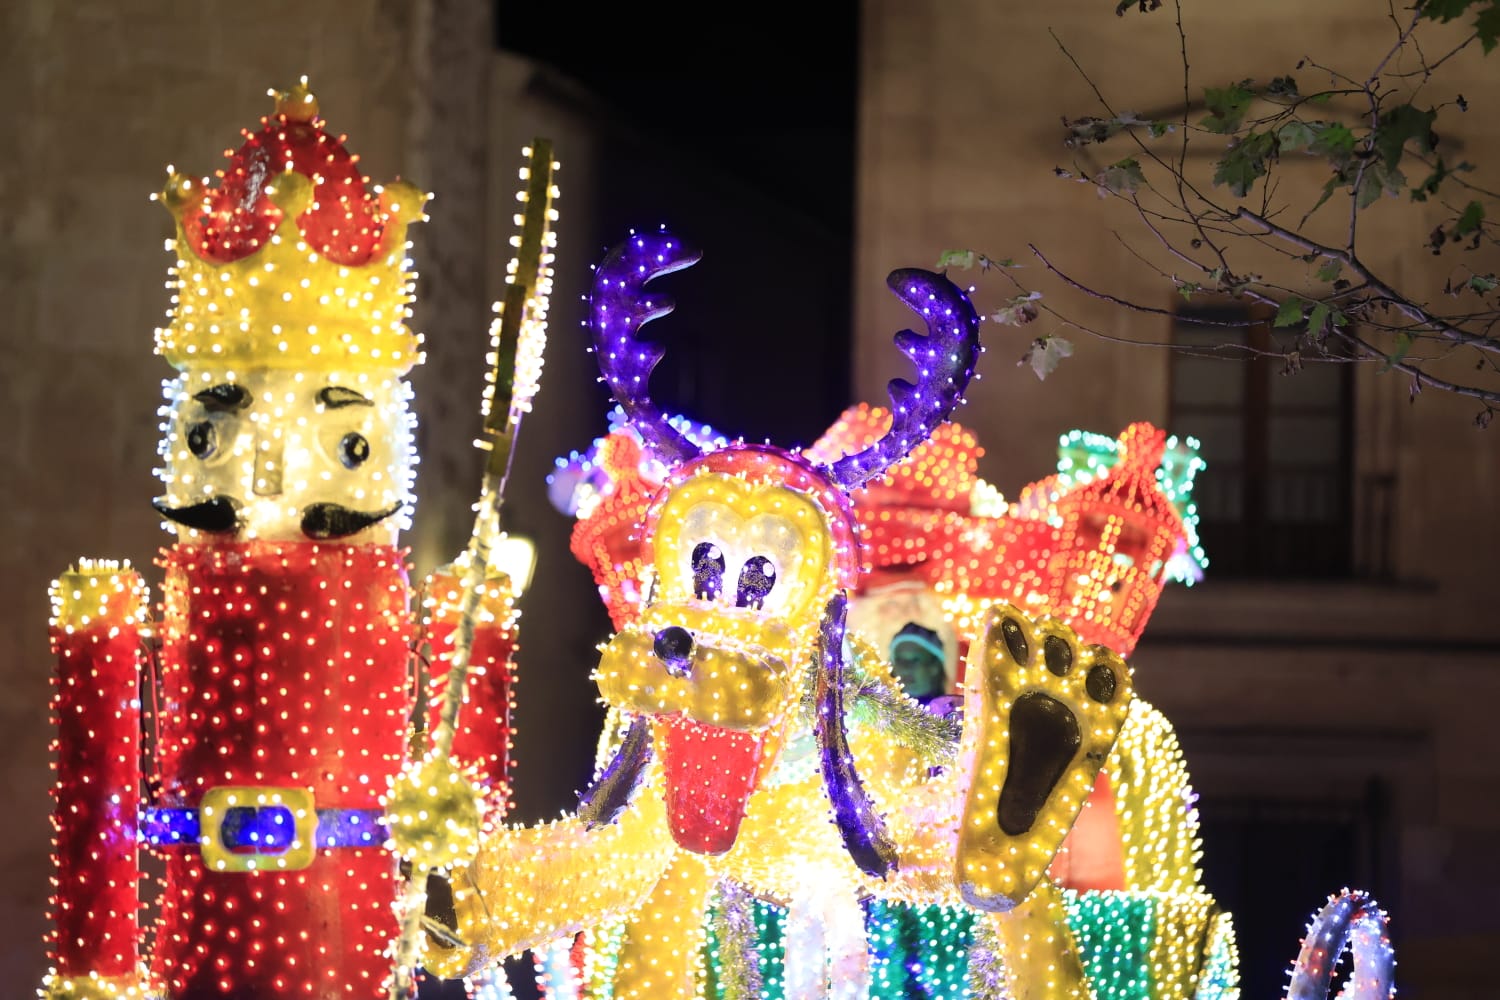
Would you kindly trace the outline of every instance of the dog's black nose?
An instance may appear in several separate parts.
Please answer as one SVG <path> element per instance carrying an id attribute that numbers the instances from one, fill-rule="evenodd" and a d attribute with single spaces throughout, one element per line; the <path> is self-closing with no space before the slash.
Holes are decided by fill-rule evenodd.
<path id="1" fill-rule="evenodd" d="M 671 674 L 683 676 L 690 672 L 693 638 L 690 632 L 680 626 L 669 626 L 657 632 L 654 638 L 654 654 L 662 660 Z"/>

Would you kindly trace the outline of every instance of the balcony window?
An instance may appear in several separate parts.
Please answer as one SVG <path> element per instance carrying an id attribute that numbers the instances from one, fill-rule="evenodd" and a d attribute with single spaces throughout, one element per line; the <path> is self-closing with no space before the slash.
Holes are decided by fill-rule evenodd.
<path id="1" fill-rule="evenodd" d="M 1201 519 L 1199 531 L 1216 576 L 1262 578 L 1339 578 L 1351 574 L 1351 365 L 1335 360 L 1305 360 L 1299 368 L 1289 366 L 1282 356 L 1295 346 L 1299 330 L 1273 330 L 1268 320 L 1244 326 L 1222 326 L 1223 322 L 1249 322 L 1257 317 L 1247 309 L 1228 308 L 1180 313 L 1173 324 L 1170 382 L 1170 425 L 1174 433 L 1198 437 L 1207 468 L 1194 487 Z"/>

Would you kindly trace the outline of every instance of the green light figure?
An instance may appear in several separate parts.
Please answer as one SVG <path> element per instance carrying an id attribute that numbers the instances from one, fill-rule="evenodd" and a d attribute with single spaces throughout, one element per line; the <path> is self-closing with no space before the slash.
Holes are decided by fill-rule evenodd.
<path id="1" fill-rule="evenodd" d="M 943 644 L 937 633 L 915 622 L 909 622 L 898 631 L 891 641 L 890 656 L 893 672 L 908 696 L 925 705 L 944 694 L 946 681 Z"/>

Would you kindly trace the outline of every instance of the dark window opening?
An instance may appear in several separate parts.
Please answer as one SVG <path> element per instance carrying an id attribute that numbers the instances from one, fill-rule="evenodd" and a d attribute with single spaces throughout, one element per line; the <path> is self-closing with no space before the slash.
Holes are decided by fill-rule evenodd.
<path id="1" fill-rule="evenodd" d="M 1373 777 L 1363 791 L 1345 800 L 1296 801 L 1249 797 L 1204 798 L 1199 805 L 1204 881 L 1219 907 L 1232 913 L 1240 957 L 1242 997 L 1277 997 L 1285 991 L 1288 966 L 1297 954 L 1309 918 L 1324 905 L 1328 896 L 1346 887 L 1368 890 L 1386 910 L 1399 909 L 1388 850 L 1387 788 Z"/>
<path id="2" fill-rule="evenodd" d="M 1302 344 L 1300 366 L 1288 363 L 1286 355 L 1297 347 L 1303 331 L 1274 329 L 1267 320 L 1246 326 L 1224 326 L 1217 323 L 1255 320 L 1255 315 L 1242 307 L 1180 313 L 1174 323 L 1170 386 L 1170 425 L 1174 433 L 1198 438 L 1207 468 L 1194 485 L 1200 519 L 1199 531 L 1216 577 L 1337 578 L 1352 574 L 1351 457 L 1352 366 L 1337 356 L 1314 359 L 1306 343 Z"/>

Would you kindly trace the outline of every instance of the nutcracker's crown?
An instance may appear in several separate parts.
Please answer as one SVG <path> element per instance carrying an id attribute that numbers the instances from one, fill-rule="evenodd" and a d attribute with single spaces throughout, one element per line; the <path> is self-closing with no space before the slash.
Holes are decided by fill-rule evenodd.
<path id="1" fill-rule="evenodd" d="M 167 246 L 179 257 L 169 285 L 175 292 L 168 327 L 157 331 L 157 350 L 177 369 L 201 365 L 246 365 L 319 370 L 405 372 L 421 360 L 421 338 L 406 326 L 415 278 L 406 255 L 408 223 L 422 220 L 426 195 L 405 181 L 372 186 L 341 137 L 325 131 L 318 104 L 304 79 L 288 92 L 272 91 L 276 111 L 262 120 L 259 131 L 242 130 L 245 141 L 213 180 L 195 179 L 171 169 L 160 199 L 176 221 L 176 240 Z"/>

